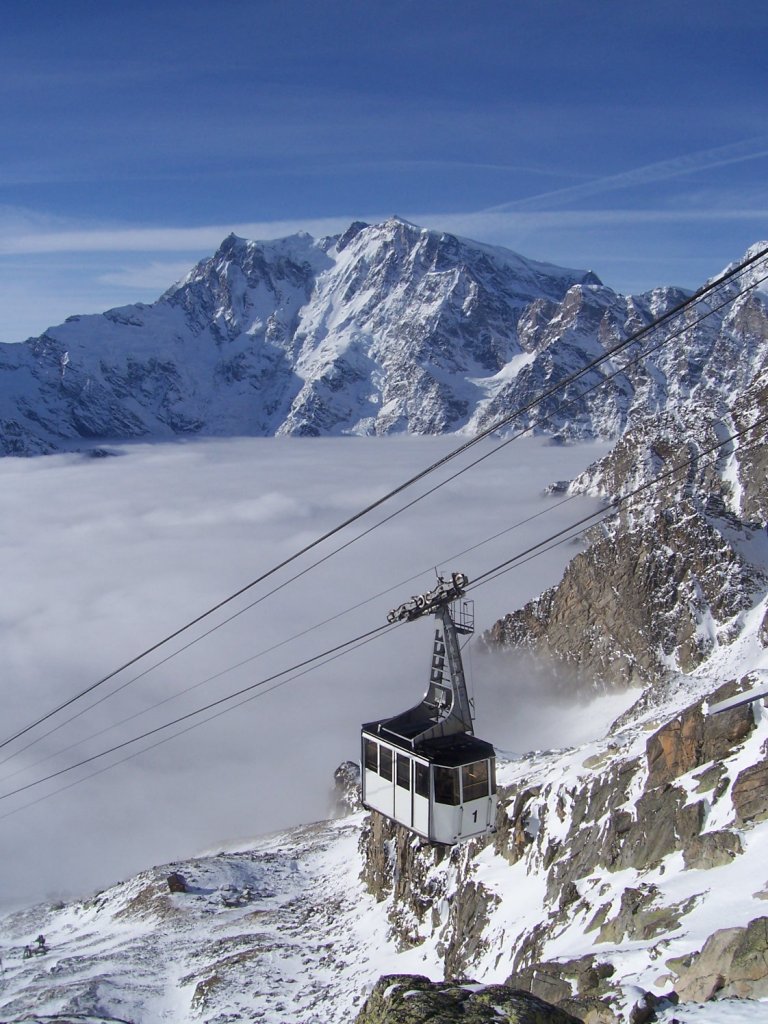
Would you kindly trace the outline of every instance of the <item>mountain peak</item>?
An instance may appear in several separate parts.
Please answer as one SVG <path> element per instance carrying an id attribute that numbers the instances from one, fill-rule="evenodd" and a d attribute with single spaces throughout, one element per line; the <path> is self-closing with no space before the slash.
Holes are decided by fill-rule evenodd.
<path id="1" fill-rule="evenodd" d="M 216 251 L 215 255 L 228 255 L 232 253 L 236 250 L 248 245 L 248 240 L 243 237 L 237 235 L 231 231 L 222 241 Z"/>
<path id="2" fill-rule="evenodd" d="M 526 409 L 516 427 L 564 431 L 569 437 L 612 438 L 624 431 L 633 408 L 646 403 L 658 410 L 693 400 L 698 388 L 721 389 L 719 404 L 748 385 L 764 351 L 759 314 L 747 334 L 718 342 L 724 318 L 708 321 L 695 359 L 685 347 L 668 366 L 664 351 L 655 358 L 661 373 L 635 379 L 634 370 L 582 401 L 577 395 L 566 414 L 553 406 L 543 428 L 534 400 L 544 379 L 554 382 L 575 366 L 593 361 L 609 339 L 620 337 L 672 307 L 675 294 L 658 290 L 649 296 L 619 296 L 591 273 L 532 260 L 504 248 L 421 227 L 394 215 L 378 225 L 354 221 L 341 235 L 317 239 L 305 232 L 274 240 L 250 241 L 230 232 L 216 251 L 150 306 L 138 305 L 72 319 L 37 339 L 0 349 L 0 452 L 26 454 L 57 450 L 81 438 L 173 437 L 179 434 L 310 435 L 476 432 L 507 418 L 515 408 Z M 741 354 L 725 361 L 716 357 L 718 343 Z M 690 366 L 690 377 L 681 385 L 679 366 Z M 739 279 L 761 274 L 762 260 Z"/>
<path id="3" fill-rule="evenodd" d="M 356 220 L 352 222 L 348 228 L 338 237 L 336 244 L 337 252 L 342 252 L 357 235 L 362 231 L 370 227 L 368 223 Z"/>

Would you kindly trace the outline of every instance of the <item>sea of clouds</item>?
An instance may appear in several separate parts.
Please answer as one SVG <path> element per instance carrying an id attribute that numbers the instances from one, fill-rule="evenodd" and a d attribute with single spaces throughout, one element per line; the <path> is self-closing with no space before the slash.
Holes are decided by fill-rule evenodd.
<path id="1" fill-rule="evenodd" d="M 288 580 L 494 446 L 489 440 L 274 575 L 29 734 L 0 749 L 0 907 L 86 893 L 146 867 L 329 814 L 333 770 L 343 759 L 358 759 L 360 722 L 398 712 L 419 701 L 426 685 L 433 625 L 429 619 L 403 626 L 312 672 L 251 691 L 257 698 L 192 730 L 195 719 L 11 797 L 10 792 L 384 624 L 389 608 L 434 585 L 435 572 L 463 571 L 473 578 L 600 506 L 596 500 L 543 494 L 547 483 L 572 476 L 603 452 L 599 446 L 555 446 L 534 438 L 513 443 L 292 582 Z M 456 438 L 238 439 L 113 447 L 114 458 L 79 454 L 0 460 L 1 567 L 0 630 L 3 652 L 1 742 L 170 634 L 456 446 Z M 554 714 L 551 700 L 511 659 L 507 670 L 468 652 L 466 658 L 477 706 L 477 732 L 507 752 L 567 745 L 577 740 L 566 709 Z M 558 580 L 580 543 L 574 540 L 473 591 L 478 632 Z M 457 554 L 502 531 L 502 536 L 463 555 Z M 155 745 L 183 728 L 183 735 Z"/>

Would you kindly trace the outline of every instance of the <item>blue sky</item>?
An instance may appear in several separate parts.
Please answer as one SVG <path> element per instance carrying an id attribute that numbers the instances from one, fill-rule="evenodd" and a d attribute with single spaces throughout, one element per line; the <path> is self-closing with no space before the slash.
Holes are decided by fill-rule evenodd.
<path id="1" fill-rule="evenodd" d="M 92 312 L 133 301 L 150 301 L 231 231 L 263 239 L 304 229 L 316 234 L 339 231 L 352 219 L 378 220 L 395 213 L 422 224 L 499 244 L 536 258 L 596 271 L 613 288 L 635 292 L 663 282 L 695 287 L 768 233 L 768 62 L 765 58 L 768 6 L 761 2 L 617 2 L 391 0 L 387 3 L 230 0 L 36 1 L 11 0 L 3 7 L 0 170 L 0 341 L 19 341 L 74 313 Z"/>

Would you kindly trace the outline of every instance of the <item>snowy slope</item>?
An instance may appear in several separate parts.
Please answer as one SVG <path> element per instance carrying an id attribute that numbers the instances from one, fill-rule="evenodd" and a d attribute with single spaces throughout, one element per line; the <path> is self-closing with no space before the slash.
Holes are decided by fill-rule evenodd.
<path id="1" fill-rule="evenodd" d="M 204 435 L 436 434 L 485 428 L 604 353 L 608 347 L 681 301 L 683 292 L 665 287 L 641 296 L 619 296 L 591 274 L 529 260 L 510 251 L 435 232 L 393 218 L 379 225 L 353 224 L 341 235 L 316 240 L 305 234 L 268 242 L 251 242 L 232 236 L 154 303 L 128 306 L 91 316 L 77 316 L 20 345 L 0 345 L 0 452 L 33 455 L 90 441 Z M 675 342 L 636 367 L 608 366 L 614 378 L 592 391 L 604 378 L 597 368 L 577 386 L 518 417 L 518 425 L 578 437 L 619 437 L 634 409 L 656 410 L 689 402 L 723 402 L 765 364 L 768 321 L 764 297 L 755 291 L 695 324 L 690 318 Z M 745 283 L 761 284 L 758 270 Z"/>
<path id="2" fill-rule="evenodd" d="M 194 433 L 233 435 L 383 433 L 407 429 L 416 433 L 439 433 L 463 425 L 482 391 L 468 378 L 494 375 L 519 351 L 514 328 L 523 309 L 541 297 L 556 301 L 577 281 L 593 280 L 590 275 L 529 261 L 504 250 L 477 246 L 393 219 L 375 227 L 354 224 L 341 236 L 316 240 L 305 234 L 271 242 L 248 242 L 233 235 L 154 304 L 123 307 L 98 316 L 77 316 L 20 346 L 6 345 L 0 351 L 0 432 L 7 452 L 29 453 L 51 449 L 73 438 L 164 437 Z"/>
<path id="3" fill-rule="evenodd" d="M 72 1019 L 78 1013 L 99 1021 L 166 1022 L 247 1020 L 329 1022 L 350 1019 L 375 981 L 383 973 L 421 973 L 438 980 L 444 973 L 452 916 L 471 883 L 489 893 L 491 909 L 465 972 L 483 983 L 504 982 L 530 935 L 551 913 L 541 852 L 547 843 L 567 838 L 568 816 L 562 813 L 562 794 L 575 795 L 596 776 L 641 758 L 650 731 L 713 689 L 713 675 L 721 679 L 748 668 L 768 667 L 768 659 L 748 623 L 741 641 L 730 653 L 719 651 L 703 673 L 679 680 L 618 728 L 575 749 L 533 754 L 500 766 L 500 782 L 514 791 L 535 783 L 539 794 L 525 826 L 534 837 L 525 856 L 512 863 L 491 842 L 467 844 L 441 860 L 416 843 L 427 871 L 412 895 L 433 901 L 422 922 L 408 921 L 419 932 L 415 943 L 402 944 L 402 910 L 392 896 L 378 903 L 360 881 L 364 815 L 310 825 L 199 859 L 155 868 L 78 904 L 34 908 L 3 919 L 3 983 L 0 989 L 0 1020 Z M 741 926 L 765 914 L 768 820 L 737 827 L 745 851 L 728 865 L 705 870 L 684 870 L 680 852 L 666 857 L 653 870 L 594 871 L 577 883 L 582 904 L 546 932 L 541 958 L 568 960 L 593 953 L 614 966 L 613 984 L 629 1010 L 644 992 L 669 993 L 675 978 L 665 966 L 667 959 L 698 950 L 717 928 Z M 657 907 L 686 907 L 677 924 L 649 938 L 606 941 L 590 923 L 586 907 L 611 904 L 607 919 L 620 907 L 624 892 L 652 887 Z M 750 1022 L 765 1019 L 766 1001 L 722 1000 L 702 1006 L 687 1004 L 660 1013 L 660 1020 Z M 761 757 L 768 735 L 768 714 L 758 706 L 756 729 L 725 763 L 730 778 Z M 579 711 L 573 728 L 594 727 L 617 709 L 615 696 Z M 728 791 L 711 804 L 704 830 L 734 826 Z M 22 951 L 43 932 L 49 953 L 23 960 Z M 694 798 L 702 766 L 681 781 Z M 170 874 L 182 875 L 187 891 L 170 892 Z M 630 787 L 637 798 L 642 780 Z"/>
<path id="4" fill-rule="evenodd" d="M 45 1015 L 81 1013 L 134 1021 L 253 1020 L 335 1021 L 359 1002 L 363 987 L 378 978 L 381 952 L 386 949 L 386 921 L 356 877 L 359 818 L 309 826 L 255 842 L 250 849 L 152 870 L 85 901 L 59 910 L 31 910 L 4 921 L 5 969 L 0 1006 L 3 1021 L 25 1012 Z M 19 953 L 42 931 L 50 948 L 48 954 L 24 960 Z M 171 894 L 166 880 L 171 871 L 182 873 L 189 891 Z"/>

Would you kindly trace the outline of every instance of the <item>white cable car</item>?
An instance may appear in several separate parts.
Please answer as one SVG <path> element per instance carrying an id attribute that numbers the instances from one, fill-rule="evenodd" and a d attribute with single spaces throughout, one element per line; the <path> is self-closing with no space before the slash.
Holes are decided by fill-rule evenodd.
<path id="1" fill-rule="evenodd" d="M 421 703 L 400 715 L 365 724 L 362 728 L 362 800 L 365 807 L 377 811 L 436 844 L 450 845 L 493 831 L 496 813 L 495 751 L 491 744 L 475 737 L 457 634 L 471 634 L 475 629 L 468 603 L 456 614 L 451 607 L 463 595 L 468 581 L 463 573 L 454 573 L 449 582 L 440 578 L 434 590 L 414 598 L 388 613 L 388 621 L 411 620 L 426 614 L 434 614 L 439 624 L 435 632 L 429 686 Z"/>

